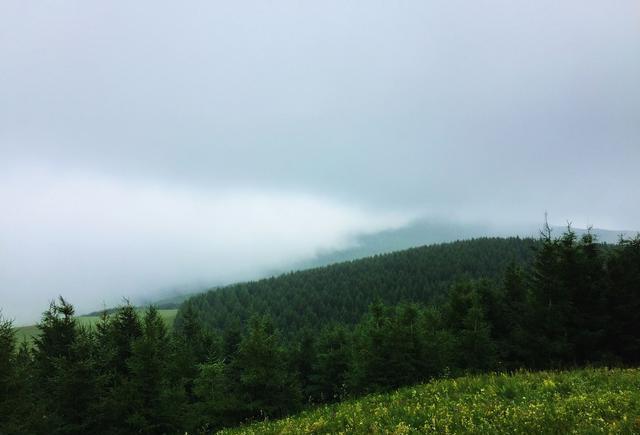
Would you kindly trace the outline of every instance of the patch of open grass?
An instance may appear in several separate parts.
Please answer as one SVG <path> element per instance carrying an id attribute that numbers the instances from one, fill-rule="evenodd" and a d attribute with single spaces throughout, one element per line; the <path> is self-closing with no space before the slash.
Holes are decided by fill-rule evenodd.
<path id="1" fill-rule="evenodd" d="M 28 343 L 32 342 L 33 338 L 39 335 L 39 330 L 36 325 L 30 325 L 28 326 L 16 327 L 16 335 L 17 343 L 19 344 L 26 339 Z M 157 311 L 166 323 L 168 328 L 172 328 L 178 309 L 162 309 Z M 78 316 L 76 319 L 78 324 L 91 327 L 96 324 L 100 317 L 98 316 Z M 145 309 L 140 309 L 138 314 L 143 315 Z"/>
<path id="2" fill-rule="evenodd" d="M 220 432 L 226 434 L 325 434 L 332 433 L 383 434 L 454 433 L 477 434 L 601 434 L 618 433 L 629 434 L 640 433 L 640 369 L 582 369 L 563 372 L 520 372 L 513 375 L 491 374 L 440 380 L 383 394 L 370 395 L 360 399 L 316 408 L 285 419 L 261 422 Z"/>

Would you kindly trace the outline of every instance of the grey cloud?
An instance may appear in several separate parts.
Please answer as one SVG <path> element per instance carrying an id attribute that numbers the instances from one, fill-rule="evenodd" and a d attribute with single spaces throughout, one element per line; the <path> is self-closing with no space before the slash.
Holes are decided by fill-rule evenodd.
<path id="1" fill-rule="evenodd" d="M 374 217 L 382 211 L 407 216 L 419 212 L 469 220 L 488 220 L 505 225 L 539 220 L 545 209 L 561 223 L 568 219 L 583 225 L 636 229 L 640 220 L 640 207 L 634 199 L 640 179 L 636 166 L 640 155 L 640 7 L 635 0 L 453 1 L 365 2 L 161 2 L 3 2 L 0 7 L 0 172 L 17 174 L 17 186 L 34 184 L 30 169 L 44 167 L 53 180 L 78 172 L 125 184 L 208 192 L 232 191 L 273 192 L 286 196 L 303 195 L 363 210 Z"/>
<path id="2" fill-rule="evenodd" d="M 0 218 L 0 284 L 3 296 L 2 306 L 19 320 L 34 319 L 50 299 L 62 293 L 85 311 L 98 309 L 103 301 L 108 305 L 117 304 L 123 296 L 139 300 L 168 287 L 202 288 L 235 280 L 254 278 L 273 270 L 287 270 L 288 265 L 313 258 L 317 252 L 350 247 L 358 235 L 399 227 L 407 223 L 411 216 L 391 213 L 378 213 L 328 199 L 296 193 L 230 189 L 200 191 L 135 182 L 126 182 L 77 173 L 62 176 L 43 173 L 31 174 L 26 182 L 23 174 L 0 177 L 0 200 L 8 205 Z M 25 303 L 24 296 L 32 294 L 40 297 L 40 303 Z"/>

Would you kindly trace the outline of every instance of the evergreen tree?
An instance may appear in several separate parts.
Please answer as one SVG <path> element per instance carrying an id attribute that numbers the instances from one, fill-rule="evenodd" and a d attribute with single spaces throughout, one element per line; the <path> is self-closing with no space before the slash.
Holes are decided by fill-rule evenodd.
<path id="1" fill-rule="evenodd" d="M 108 334 L 114 348 L 114 358 L 112 365 L 115 369 L 118 375 L 125 377 L 129 374 L 128 360 L 132 354 L 133 344 L 136 340 L 142 336 L 142 326 L 136 309 L 130 304 L 127 299 L 125 305 L 119 307 L 110 323 L 111 334 Z"/>
<path id="2" fill-rule="evenodd" d="M 173 412 L 179 404 L 168 403 L 170 386 L 167 381 L 167 363 L 166 358 L 169 353 L 169 346 L 166 325 L 154 306 L 150 306 L 145 312 L 142 333 L 133 343 L 131 356 L 128 361 L 131 380 L 128 384 L 128 392 L 130 396 L 131 413 L 128 418 L 128 423 L 132 429 L 139 433 L 164 433 L 176 430 Z"/>
<path id="3" fill-rule="evenodd" d="M 503 310 L 502 314 L 504 323 L 505 335 L 499 338 L 501 354 L 500 357 L 507 368 L 517 368 L 526 366 L 526 361 L 530 359 L 527 333 L 527 320 L 531 318 L 529 302 L 529 297 L 525 281 L 525 274 L 521 267 L 512 262 L 505 271 L 504 278 L 502 283 L 503 305 Z"/>
<path id="4" fill-rule="evenodd" d="M 235 318 L 223 332 L 222 343 L 222 356 L 226 363 L 230 363 L 234 360 L 238 352 L 242 336 L 242 331 L 239 319 Z"/>
<path id="5" fill-rule="evenodd" d="M 297 373 L 299 385 L 301 386 L 301 393 L 304 401 L 309 402 L 311 401 L 313 394 L 311 386 L 311 379 L 316 361 L 316 347 L 315 338 L 310 329 L 306 328 L 302 330 L 299 338 L 293 342 L 292 348 L 290 352 L 290 367 L 289 371 Z"/>
<path id="6" fill-rule="evenodd" d="M 257 316 L 250 319 L 247 332 L 240 343 L 236 357 L 231 364 L 236 366 L 240 374 L 240 382 L 236 393 L 244 404 L 247 417 L 260 418 L 281 416 L 296 409 L 300 402 L 300 391 L 294 375 L 287 371 L 286 354 L 281 344 L 277 333 L 270 318 Z"/>
<path id="7" fill-rule="evenodd" d="M 483 305 L 481 294 L 490 292 L 486 290 L 482 291 L 478 289 L 484 287 L 487 283 L 462 282 L 452 287 L 448 303 L 445 307 L 445 316 L 448 327 L 453 331 L 456 342 L 455 346 L 458 359 L 457 366 L 469 370 L 486 370 L 491 369 L 495 366 L 497 357 L 497 349 L 491 335 L 491 324 L 486 320 L 488 307 Z"/>
<path id="8" fill-rule="evenodd" d="M 578 364 L 600 361 L 606 352 L 605 332 L 609 319 L 607 296 L 609 292 L 606 277 L 605 262 L 600 245 L 596 243 L 596 239 L 589 230 L 580 240 L 576 248 L 576 270 L 573 276 L 574 282 L 572 299 L 574 311 L 571 320 L 572 338 L 574 353 L 574 362 Z"/>
<path id="9" fill-rule="evenodd" d="M 423 351 L 424 357 L 424 370 L 423 374 L 425 379 L 439 376 L 450 373 L 456 366 L 457 357 L 456 340 L 455 335 L 450 328 L 447 327 L 442 310 L 438 307 L 431 306 L 423 310 L 421 317 L 421 325 L 424 347 Z"/>
<path id="10" fill-rule="evenodd" d="M 420 313 L 418 307 L 412 304 L 401 304 L 392 311 L 392 316 L 387 337 L 388 345 L 391 349 L 387 364 L 387 385 L 395 388 L 417 382 L 426 378 L 425 373 L 427 365 L 424 351 L 425 347 L 423 331 L 420 327 Z"/>
<path id="11" fill-rule="evenodd" d="M 640 235 L 630 241 L 622 239 L 607 262 L 608 277 L 610 289 L 608 302 L 610 314 L 607 336 L 610 352 L 616 355 L 623 361 L 630 364 L 640 364 Z"/>
<path id="12" fill-rule="evenodd" d="M 390 320 L 387 307 L 381 301 L 377 301 L 371 305 L 369 314 L 357 327 L 354 336 L 355 358 L 352 372 L 350 374 L 350 383 L 356 392 L 361 393 L 376 391 L 386 389 L 389 372 L 387 364 L 392 350 L 387 336 L 390 326 Z"/>
<path id="13" fill-rule="evenodd" d="M 11 321 L 5 320 L 0 312 L 0 433 L 8 432 L 13 423 L 15 401 L 21 399 L 15 397 L 17 388 L 16 381 L 16 357 L 15 352 L 16 346 L 15 339 L 15 335 Z"/>
<path id="14" fill-rule="evenodd" d="M 560 261 L 560 242 L 552 238 L 550 229 L 547 224 L 545 231 L 541 235 L 541 243 L 538 250 L 529 275 L 531 315 L 529 319 L 527 340 L 534 352 L 529 353 L 531 360 L 527 362 L 530 367 L 541 368 L 552 366 L 561 366 L 571 354 L 571 344 L 569 340 L 568 322 L 567 317 L 570 313 L 570 301 L 566 286 L 562 279 L 562 265 L 565 269 L 569 263 L 566 259 L 563 266 Z M 568 251 L 568 246 L 576 236 L 569 235 L 563 239 L 563 251 Z"/>
<path id="15" fill-rule="evenodd" d="M 186 423 L 199 433 L 211 433 L 227 425 L 232 425 L 239 421 L 235 419 L 234 406 L 240 404 L 228 396 L 233 390 L 229 384 L 225 374 L 225 364 L 220 361 L 203 363 L 198 366 L 198 374 L 194 381 L 194 393 L 197 400 L 192 406 L 193 412 Z"/>
<path id="16" fill-rule="evenodd" d="M 9 416 L 11 416 L 9 425 L 3 428 L 0 425 L 0 433 L 14 434 L 41 433 L 47 430 L 42 426 L 40 416 L 45 414 L 45 410 L 42 403 L 38 399 L 38 393 L 39 385 L 36 381 L 34 375 L 35 371 L 31 349 L 25 337 L 18 347 L 15 356 L 15 361 L 13 374 L 14 378 L 13 385 L 14 389 L 8 400 L 7 404 L 10 408 Z"/>
<path id="17" fill-rule="evenodd" d="M 319 335 L 316 350 L 316 356 L 313 362 L 308 391 L 315 401 L 328 402 L 339 400 L 345 397 L 347 389 L 348 380 L 352 357 L 351 352 L 351 342 L 348 330 L 342 324 L 335 324 L 324 329 Z"/>
<path id="18" fill-rule="evenodd" d="M 205 339 L 205 335 L 202 329 L 201 323 L 194 308 L 191 300 L 188 300 L 185 305 L 181 319 L 180 327 L 177 331 L 177 335 L 183 339 L 189 353 L 191 353 L 195 361 L 199 363 L 204 362 L 208 355 L 209 350 Z"/>
<path id="19" fill-rule="evenodd" d="M 132 409 L 136 406 L 133 402 L 135 398 L 131 393 L 132 385 L 132 378 L 129 361 L 132 355 L 134 342 L 142 336 L 142 326 L 136 309 L 125 299 L 125 304 L 119 307 L 110 316 L 105 310 L 96 326 L 96 345 L 94 359 L 96 363 L 96 383 L 102 393 L 100 399 L 94 403 L 97 424 L 103 431 L 113 434 L 125 434 L 132 430 L 128 422 Z"/>
<path id="20" fill-rule="evenodd" d="M 206 361 L 210 356 L 209 354 L 213 345 L 207 338 L 207 334 L 202 330 L 201 324 L 191 303 L 188 301 L 179 326 L 174 332 L 170 350 L 171 356 L 169 360 L 169 377 L 174 385 L 179 385 L 185 396 L 185 400 L 192 403 L 196 400 L 194 389 L 194 383 L 199 371 L 198 366 Z"/>
<path id="21" fill-rule="evenodd" d="M 48 311 L 45 312 L 39 325 L 40 335 L 34 339 L 34 360 L 35 380 L 39 388 L 37 399 L 44 408 L 41 424 L 49 428 L 50 433 L 70 434 L 86 432 L 90 425 L 89 405 L 95 391 L 91 353 L 92 337 L 88 331 L 76 327 L 73 306 L 60 297 L 57 302 L 52 302 Z"/>

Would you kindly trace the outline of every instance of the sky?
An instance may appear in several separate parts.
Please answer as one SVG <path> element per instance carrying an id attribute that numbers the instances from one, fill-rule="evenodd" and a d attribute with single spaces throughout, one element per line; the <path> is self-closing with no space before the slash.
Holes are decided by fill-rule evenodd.
<path id="1" fill-rule="evenodd" d="M 638 229 L 640 220 L 640 3 L 636 0 L 546 0 L 348 1 L 124 2 L 6 0 L 0 3 L 0 305 L 4 315 L 21 323 L 35 321 L 51 299 L 64 294 L 81 312 L 167 290 L 193 288 L 255 277 L 326 251 L 351 246 L 357 236 L 400 227 L 422 217 L 515 226 L 540 222 L 546 210 L 554 223 L 615 229 Z"/>

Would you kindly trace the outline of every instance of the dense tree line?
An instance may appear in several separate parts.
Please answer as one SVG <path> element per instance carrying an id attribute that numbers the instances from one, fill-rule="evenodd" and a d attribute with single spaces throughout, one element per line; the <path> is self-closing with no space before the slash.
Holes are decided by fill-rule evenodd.
<path id="1" fill-rule="evenodd" d="M 328 323 L 334 322 L 352 325 L 358 322 L 367 311 L 370 304 L 377 300 L 389 305 L 407 302 L 430 304 L 442 302 L 450 285 L 460 279 L 498 278 L 509 263 L 528 264 L 532 261 L 534 240 L 517 238 L 482 238 L 415 248 L 288 274 L 277 277 L 233 285 L 196 296 L 190 299 L 190 306 L 206 328 L 221 331 L 237 322 L 245 323 L 255 314 L 269 314 L 277 328 L 287 335 L 305 328 L 316 329 Z M 176 325 L 180 327 L 184 310 L 180 310 L 176 319 Z"/>
<path id="2" fill-rule="evenodd" d="M 329 321 L 320 327 L 291 322 L 289 331 L 281 329 L 269 311 L 255 313 L 246 321 L 237 318 L 220 330 L 202 322 L 194 300 L 183 305 L 180 326 L 169 332 L 153 306 L 142 315 L 127 304 L 104 316 L 91 331 L 76 324 L 73 307 L 62 298 L 49 306 L 39 325 L 41 333 L 31 347 L 16 344 L 11 322 L 0 321 L 0 433 L 204 433 L 254 419 L 277 418 L 307 406 L 416 383 L 437 377 L 477 371 L 572 367 L 589 364 L 640 365 L 640 237 L 611 246 L 600 245 L 588 234 L 578 239 L 570 229 L 558 239 L 546 231 L 536 245 L 532 262 L 509 261 L 498 278 L 458 277 L 437 304 L 411 300 L 389 303 L 378 293 L 358 322 Z"/>

